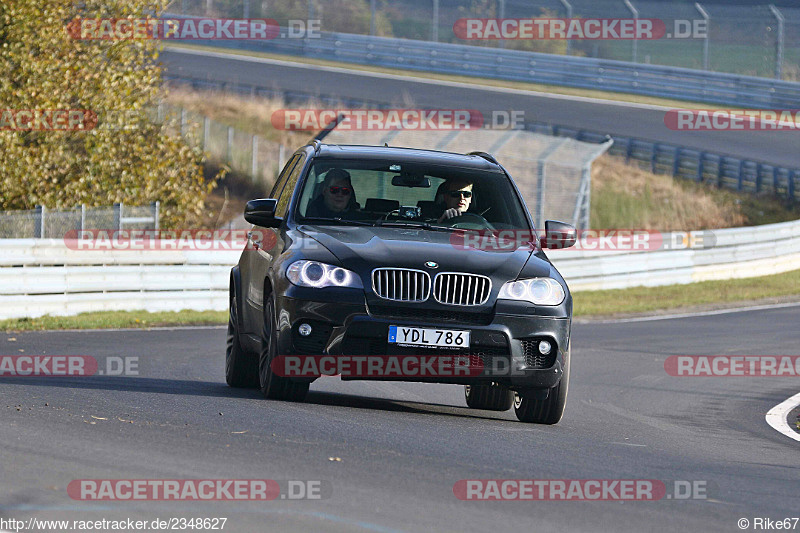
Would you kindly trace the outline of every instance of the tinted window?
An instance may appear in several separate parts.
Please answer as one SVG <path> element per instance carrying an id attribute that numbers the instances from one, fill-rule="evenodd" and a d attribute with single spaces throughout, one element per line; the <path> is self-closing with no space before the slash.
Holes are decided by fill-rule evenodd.
<path id="1" fill-rule="evenodd" d="M 280 195 L 276 209 L 276 216 L 281 217 L 285 217 L 290 201 L 304 165 L 305 159 L 305 155 L 295 155 L 296 161 L 290 173 L 289 173 L 282 191 Z"/>

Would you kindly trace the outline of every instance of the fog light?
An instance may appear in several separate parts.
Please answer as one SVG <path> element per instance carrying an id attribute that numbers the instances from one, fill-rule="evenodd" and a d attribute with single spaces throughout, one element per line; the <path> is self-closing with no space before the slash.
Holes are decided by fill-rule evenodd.
<path id="1" fill-rule="evenodd" d="M 308 324 L 304 323 L 299 326 L 298 331 L 300 335 L 306 337 L 310 335 L 312 331 L 312 327 Z"/>
<path id="2" fill-rule="evenodd" d="M 542 355 L 546 355 L 550 353 L 552 347 L 550 342 L 544 340 L 539 342 L 539 346 L 538 347 L 539 351 Z"/>

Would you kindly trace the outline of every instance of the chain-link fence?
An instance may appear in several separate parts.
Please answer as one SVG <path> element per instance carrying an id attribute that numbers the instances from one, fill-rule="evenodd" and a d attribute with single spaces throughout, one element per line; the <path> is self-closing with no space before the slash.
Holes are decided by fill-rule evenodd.
<path id="1" fill-rule="evenodd" d="M 247 176 L 255 183 L 271 184 L 286 160 L 286 149 L 285 145 L 240 130 L 234 127 L 211 119 L 199 113 L 168 104 L 162 104 L 159 109 L 159 118 L 174 124 L 180 124 L 181 133 L 207 153 L 210 160 L 227 165 L 233 170 Z"/>
<path id="2" fill-rule="evenodd" d="M 651 0 L 457 0 L 174 0 L 167 10 L 172 13 L 201 16 L 271 18 L 282 24 L 307 24 L 307 20 L 319 20 L 321 31 L 329 31 L 488 46 L 674 66 L 800 81 L 800 6 L 775 7 L 766 2 L 761 5 L 732 5 L 728 3 L 662 2 Z M 454 23 L 462 18 L 529 18 L 658 19 L 663 21 L 667 32 L 664 38 L 653 40 L 505 40 L 463 41 L 454 33 Z"/>
<path id="3" fill-rule="evenodd" d="M 69 232 L 96 229 L 120 230 L 125 229 L 159 229 L 159 202 L 155 202 L 148 206 L 130 206 L 119 203 L 106 207 L 95 207 L 77 206 L 72 208 L 50 209 L 40 205 L 31 210 L 24 210 L 0 212 L 0 238 L 44 238 L 61 239 Z"/>
<path id="4" fill-rule="evenodd" d="M 395 147 L 424 148 L 459 153 L 478 151 L 489 152 L 498 159 L 514 179 L 531 213 L 538 228 L 544 228 L 544 220 L 551 219 L 565 221 L 583 229 L 588 229 L 590 210 L 591 163 L 610 147 L 611 143 L 595 144 L 578 141 L 570 138 L 549 136 L 522 130 L 495 130 L 477 129 L 447 132 L 439 131 L 400 130 L 378 133 L 374 132 L 334 130 L 325 139 L 325 143 L 381 145 L 385 143 Z"/>

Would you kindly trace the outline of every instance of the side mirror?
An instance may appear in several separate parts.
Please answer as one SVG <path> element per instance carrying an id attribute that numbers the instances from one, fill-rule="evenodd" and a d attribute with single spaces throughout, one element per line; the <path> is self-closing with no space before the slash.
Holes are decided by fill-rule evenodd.
<path id="1" fill-rule="evenodd" d="M 541 247 L 549 249 L 563 249 L 571 247 L 576 243 L 577 237 L 577 231 L 575 227 L 569 224 L 557 221 L 547 220 L 545 223 L 545 235 L 540 239 Z"/>
<path id="2" fill-rule="evenodd" d="M 258 226 L 270 228 L 278 228 L 282 222 L 281 218 L 275 216 L 275 212 L 278 200 L 274 199 L 257 199 L 248 201 L 245 208 L 244 217 L 247 222 Z"/>

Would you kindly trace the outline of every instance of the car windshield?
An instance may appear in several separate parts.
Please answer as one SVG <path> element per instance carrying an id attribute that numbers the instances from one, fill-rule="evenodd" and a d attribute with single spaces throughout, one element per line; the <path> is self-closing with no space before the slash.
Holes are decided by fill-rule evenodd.
<path id="1" fill-rule="evenodd" d="M 363 160 L 359 161 L 320 158 L 313 164 L 305 181 L 296 210 L 299 223 L 332 224 L 407 225 L 433 230 L 448 229 L 529 229 L 523 206 L 509 180 L 502 171 L 472 169 L 452 166 L 390 161 Z"/>

